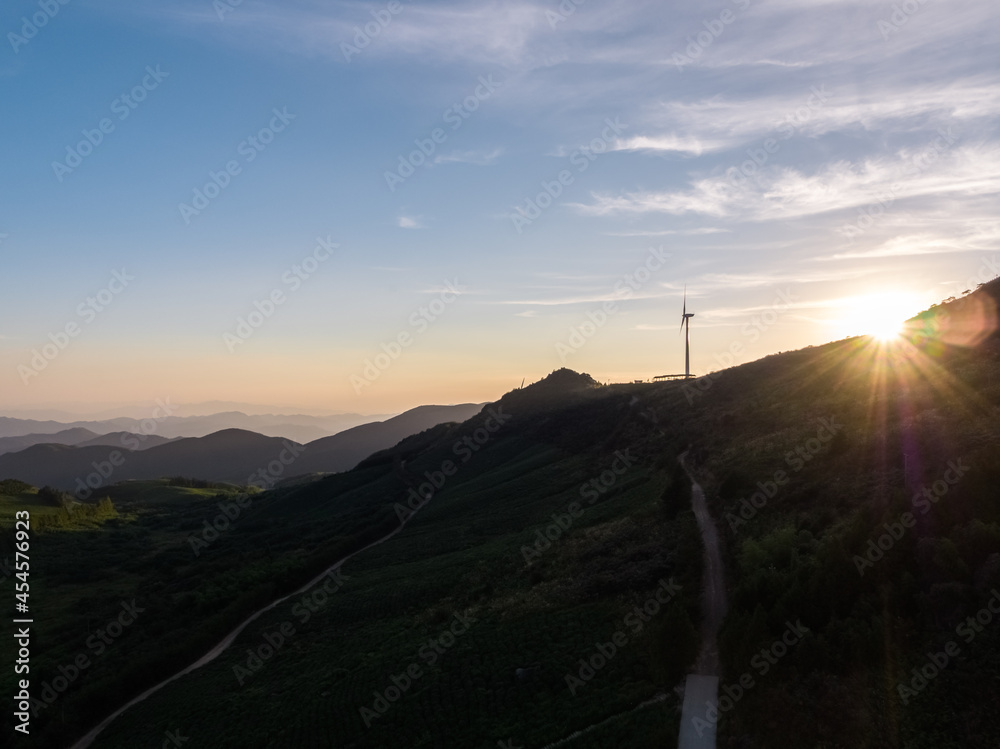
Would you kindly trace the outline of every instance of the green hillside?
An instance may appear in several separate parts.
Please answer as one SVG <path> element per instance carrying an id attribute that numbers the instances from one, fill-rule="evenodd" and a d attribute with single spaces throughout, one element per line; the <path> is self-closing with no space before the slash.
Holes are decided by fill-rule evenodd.
<path id="1" fill-rule="evenodd" d="M 689 382 L 605 386 L 566 370 L 506 396 L 463 424 L 443 424 L 363 461 L 354 471 L 251 496 L 225 486 L 197 489 L 161 482 L 125 483 L 108 490 L 117 515 L 90 529 L 50 529 L 33 540 L 38 618 L 33 683 L 51 682 L 81 652 L 92 661 L 36 719 L 37 746 L 67 746 L 140 691 L 197 659 L 253 610 L 301 585 L 335 561 L 403 527 L 396 535 L 348 560 L 322 593 L 296 594 L 249 625 L 219 658 L 160 690 L 119 717 L 95 740 L 94 747 L 159 746 L 173 731 L 190 738 L 189 747 L 350 746 L 468 747 L 543 746 L 600 723 L 562 746 L 675 746 L 680 704 L 674 691 L 696 655 L 702 549 L 677 455 L 685 450 L 708 497 L 725 546 L 731 607 L 720 640 L 723 671 L 719 737 L 723 747 L 993 747 L 1000 728 L 1000 617 L 1000 556 L 1000 391 L 995 282 L 968 297 L 934 309 L 912 323 L 908 339 L 887 348 L 862 337 L 775 356 Z M 100 654 L 87 645 L 89 636 L 133 601 L 143 611 Z"/>
<path id="2" fill-rule="evenodd" d="M 37 683 L 50 682 L 77 651 L 87 652 L 83 610 L 93 627 L 113 618 L 123 599 L 145 610 L 38 719 L 48 741 L 67 743 L 132 694 L 201 655 L 247 612 L 306 580 L 340 557 L 386 534 L 417 508 L 405 531 L 344 565 L 345 582 L 329 603 L 309 612 L 298 595 L 253 624 L 221 658 L 169 687 L 111 725 L 96 744 L 134 746 L 138 730 L 153 742 L 183 716 L 184 731 L 211 746 L 264 745 L 262 715 L 272 740 L 305 746 L 341 742 L 376 747 L 417 719 L 430 747 L 460 736 L 464 745 L 494 745 L 502 737 L 544 743 L 630 708 L 662 691 L 671 693 L 694 654 L 699 569 L 685 561 L 699 556 L 697 534 L 676 462 L 676 444 L 650 432 L 647 416 L 631 392 L 601 389 L 589 379 L 561 371 L 541 384 L 515 392 L 467 423 L 440 426 L 373 457 L 350 473 L 250 497 L 230 528 L 207 534 L 205 523 L 242 495 L 132 482 L 111 489 L 116 508 L 135 519 L 91 534 L 45 533 L 34 541 L 40 576 L 53 578 L 44 596 L 77 602 L 59 613 L 66 626 L 46 632 L 39 646 Z M 415 658 L 427 668 L 405 698 L 366 728 L 361 711 Z M 565 678 L 620 628 L 630 641 L 593 682 L 571 695 Z M 248 666 L 247 647 L 257 647 L 288 621 L 295 632 L 262 670 L 239 680 L 233 667 Z M 676 733 L 676 714 L 660 710 L 634 716 L 635 738 L 648 735 L 650 744 Z M 448 653 L 418 655 L 428 640 L 448 630 L 456 616 L 476 621 Z M 201 696 L 213 692 L 255 714 L 255 721 L 222 722 Z M 633 606 L 645 604 L 660 589 L 667 600 L 656 616 L 625 620 Z M 443 486 L 425 503 L 414 494 L 429 477 Z M 686 637 L 685 657 L 665 646 Z M 548 530 L 556 540 L 537 543 L 536 533 Z M 291 725 L 287 716 L 309 706 Z M 82 564 L 64 564 L 74 553 Z"/>

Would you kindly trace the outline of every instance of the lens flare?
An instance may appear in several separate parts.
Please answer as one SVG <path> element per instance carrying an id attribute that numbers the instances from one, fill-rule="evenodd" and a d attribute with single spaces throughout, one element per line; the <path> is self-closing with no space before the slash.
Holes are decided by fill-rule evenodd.
<path id="1" fill-rule="evenodd" d="M 866 335 L 871 336 L 881 343 L 887 344 L 896 341 L 903 333 L 905 321 L 921 310 L 922 306 L 920 300 L 911 295 L 903 293 L 887 293 L 857 297 L 846 301 L 841 318 L 837 321 L 844 336 L 857 335 Z"/>

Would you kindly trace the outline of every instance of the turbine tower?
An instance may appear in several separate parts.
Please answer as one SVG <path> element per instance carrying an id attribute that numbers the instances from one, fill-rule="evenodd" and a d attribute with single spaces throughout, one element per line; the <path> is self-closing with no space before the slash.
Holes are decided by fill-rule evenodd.
<path id="1" fill-rule="evenodd" d="M 684 295 L 684 299 L 682 315 L 681 330 L 686 333 L 685 348 L 685 378 L 691 378 L 690 369 L 690 336 L 689 321 L 694 315 L 694 313 L 686 313 L 686 286 L 685 284 Z"/>

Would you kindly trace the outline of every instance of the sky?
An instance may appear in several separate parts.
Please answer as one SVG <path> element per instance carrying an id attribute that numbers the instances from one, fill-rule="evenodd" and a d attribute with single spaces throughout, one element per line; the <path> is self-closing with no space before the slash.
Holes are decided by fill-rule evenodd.
<path id="1" fill-rule="evenodd" d="M 305 410 L 393 413 L 425 403 L 483 402 L 565 365 L 611 383 L 684 372 L 681 309 L 691 311 L 691 372 L 702 374 L 778 352 L 874 332 L 998 275 L 1000 232 L 1000 22 L 991 3 L 980 1 L 734 0 L 699 3 L 622 1 L 399 2 L 14 0 L 0 9 L 0 150 L 0 410 L 62 407 L 82 412 L 119 405 L 235 401 Z"/>

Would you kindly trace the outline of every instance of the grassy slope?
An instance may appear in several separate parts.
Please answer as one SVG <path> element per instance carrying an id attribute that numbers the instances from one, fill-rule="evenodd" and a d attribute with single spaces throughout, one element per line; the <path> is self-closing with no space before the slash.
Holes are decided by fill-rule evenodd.
<path id="1" fill-rule="evenodd" d="M 502 740 L 535 747 L 623 710 L 674 682 L 677 642 L 686 625 L 669 617 L 678 610 L 696 611 L 698 545 L 692 520 L 671 483 L 674 454 L 689 442 L 726 544 L 733 604 L 720 643 L 728 682 L 750 670 L 758 684 L 722 718 L 721 747 L 991 747 L 1000 730 L 999 622 L 988 628 L 924 692 L 903 705 L 896 686 L 929 650 L 955 638 L 955 624 L 979 609 L 1000 580 L 1000 460 L 997 455 L 1000 358 L 994 334 L 974 348 L 942 344 L 961 337 L 957 325 L 935 323 L 936 310 L 922 321 L 938 333 L 890 359 L 860 338 L 775 356 L 701 380 L 699 391 L 684 382 L 581 390 L 536 387 L 508 394 L 502 403 L 517 418 L 469 461 L 401 535 L 348 563 L 345 587 L 304 625 L 285 606 L 255 623 L 221 659 L 151 698 L 114 723 L 95 746 L 153 744 L 166 731 L 179 730 L 197 746 L 396 746 L 401 732 L 413 746 L 495 746 Z M 261 496 L 233 530 L 196 561 L 179 538 L 200 516 L 177 519 L 175 507 L 152 527 L 141 516 L 125 530 L 158 547 L 136 589 L 158 601 L 169 592 L 168 623 L 156 639 L 130 633 L 114 650 L 136 661 L 162 651 L 163 637 L 185 643 L 218 630 L 226 614 L 293 582 L 307 569 L 394 526 L 391 506 L 422 473 L 455 456 L 450 446 L 480 425 L 476 421 L 433 429 L 343 475 Z M 659 576 L 675 575 L 688 593 L 572 698 L 562 677 L 620 627 L 630 602 L 645 600 Z M 626 446 L 642 459 L 528 570 L 519 549 Z M 370 730 L 357 712 L 415 659 L 420 645 L 443 631 L 456 611 L 479 620 Z M 969 473 L 862 578 L 853 559 L 908 509 L 914 492 L 941 477 L 951 459 L 971 465 Z M 630 715 L 577 739 L 570 746 L 669 746 L 676 733 L 676 698 L 664 705 Z M 232 671 L 281 621 L 293 622 L 297 634 L 240 688 Z M 800 619 L 812 632 L 763 677 L 751 666 L 754 653 L 781 635 L 786 621 Z M 791 477 L 747 523 L 731 528 L 725 517 L 780 469 Z M 844 427 L 797 472 L 786 456 L 816 436 L 820 418 L 832 418 Z M 94 690 L 105 702 L 93 708 L 94 721 L 118 700 L 94 668 Z M 535 664 L 532 679 L 517 681 L 513 669 Z M 178 525 L 169 544 L 161 534 L 167 524 Z M 66 704 L 89 705 L 70 694 Z"/>
<path id="2" fill-rule="evenodd" d="M 800 619 L 813 631 L 723 718 L 720 745 L 746 747 L 994 747 L 1000 728 L 1000 617 L 968 644 L 955 631 L 961 621 L 979 611 L 1000 583 L 1000 422 L 1000 354 L 995 325 L 995 282 L 966 302 L 944 306 L 952 321 L 941 322 L 940 308 L 920 317 L 923 330 L 939 332 L 915 347 L 903 344 L 892 357 L 861 338 L 763 359 L 703 382 L 709 387 L 681 403 L 676 394 L 659 399 L 656 406 L 672 414 L 696 442 L 700 470 L 728 549 L 732 604 L 721 641 L 728 679 L 754 670 L 752 656 L 782 634 L 785 621 Z M 903 702 L 897 686 L 951 639 L 961 644 L 962 655 L 921 693 Z M 918 520 L 881 560 L 860 574 L 855 559 L 907 511 Z M 961 460 L 971 469 L 926 515 L 912 502 L 913 495 L 944 476 L 950 462 Z M 834 417 L 844 428 L 799 470 L 787 454 L 816 437 L 820 419 Z M 746 524 L 736 522 L 742 502 L 782 469 L 790 478 Z M 974 348 L 943 345 L 942 340 L 970 339 L 969 330 L 994 330 Z"/>
<path id="3" fill-rule="evenodd" d="M 45 715 L 54 745 L 76 735 L 155 674 L 194 659 L 202 651 L 239 606 L 272 596 L 311 570 L 395 526 L 392 502 L 403 500 L 410 484 L 451 458 L 461 469 L 399 536 L 351 561 L 344 571 L 350 579 L 333 600 L 303 624 L 289 602 L 252 625 L 221 659 L 161 692 L 114 723 L 96 745 L 154 744 L 165 731 L 179 729 L 205 746 L 265 746 L 269 735 L 281 744 L 380 746 L 405 727 L 419 724 L 424 738 L 413 745 L 495 745 L 501 738 L 541 744 L 622 711 L 677 682 L 684 666 L 665 645 L 674 629 L 690 632 L 686 609 L 696 616 L 697 568 L 678 561 L 699 556 L 693 517 L 661 501 L 676 473 L 671 445 L 650 430 L 626 393 L 592 388 L 570 396 L 528 390 L 508 395 L 503 406 L 516 417 L 464 463 L 452 446 L 484 421 L 439 427 L 400 445 L 397 456 L 377 456 L 353 472 L 258 496 L 233 529 L 196 560 L 183 538 L 212 512 L 213 499 L 143 493 L 142 486 L 123 485 L 115 506 L 135 512 L 135 520 L 93 535 L 52 533 L 35 542 L 39 552 L 75 542 L 118 547 L 126 538 L 139 543 L 119 565 L 138 574 L 129 586 L 108 569 L 89 573 L 123 583 L 113 590 L 66 587 L 58 596 L 85 592 L 108 611 L 122 596 L 148 603 L 148 612 L 78 681 L 79 689 L 60 698 L 69 716 L 64 726 L 50 708 Z M 651 621 L 593 682 L 571 697 L 563 677 L 622 626 L 630 602 L 644 603 L 660 581 L 676 575 L 686 594 Z M 478 621 L 418 682 L 402 701 L 366 730 L 358 710 L 410 663 L 427 640 L 445 630 L 455 613 L 474 615 Z M 631 449 L 636 463 L 528 569 L 520 549 L 580 495 L 580 484 L 613 465 L 615 450 Z M 284 620 L 295 626 L 296 636 L 240 688 L 232 670 Z M 622 726 L 641 726 L 630 745 L 643 746 L 640 737 L 676 733 L 675 696 L 669 704 L 622 720 Z M 62 632 L 66 653 L 83 648 L 84 637 Z M 516 680 L 515 669 L 538 664 L 527 681 Z M 587 415 L 588 427 L 574 428 L 580 413 Z M 80 610 L 71 617 L 80 629 Z"/>

